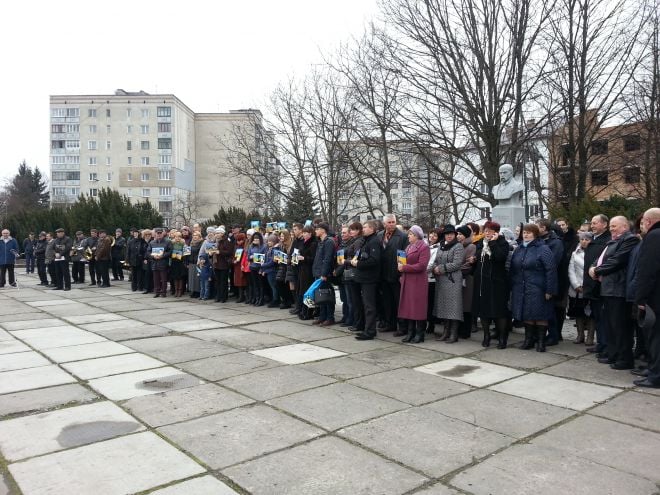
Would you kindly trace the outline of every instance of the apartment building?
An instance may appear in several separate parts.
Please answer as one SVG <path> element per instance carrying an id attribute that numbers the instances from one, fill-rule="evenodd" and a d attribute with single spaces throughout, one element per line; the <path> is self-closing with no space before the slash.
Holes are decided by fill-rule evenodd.
<path id="1" fill-rule="evenodd" d="M 230 134 L 234 124 L 248 118 L 262 120 L 258 110 L 243 110 L 226 113 L 196 114 L 174 95 L 118 90 L 112 95 L 55 95 L 50 98 L 50 126 L 51 201 L 54 206 L 74 203 L 81 194 L 96 197 L 101 188 L 108 187 L 136 200 L 149 200 L 159 211 L 168 225 L 179 223 L 185 212 L 197 219 L 210 218 L 221 206 L 242 205 L 248 209 L 252 208 L 250 184 L 240 182 L 227 166 L 227 146 L 220 146 L 219 141 Z"/>

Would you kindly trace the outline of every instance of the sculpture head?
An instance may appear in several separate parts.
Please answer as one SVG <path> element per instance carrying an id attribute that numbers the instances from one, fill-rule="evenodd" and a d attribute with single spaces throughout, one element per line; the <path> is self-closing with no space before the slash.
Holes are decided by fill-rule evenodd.
<path id="1" fill-rule="evenodd" d="M 501 183 L 508 184 L 512 180 L 514 175 L 513 170 L 513 166 L 510 164 L 504 164 L 499 167 L 499 175 Z"/>

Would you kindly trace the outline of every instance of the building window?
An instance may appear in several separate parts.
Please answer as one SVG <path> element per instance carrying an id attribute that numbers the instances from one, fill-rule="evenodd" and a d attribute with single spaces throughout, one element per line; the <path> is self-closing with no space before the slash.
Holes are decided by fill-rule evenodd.
<path id="1" fill-rule="evenodd" d="M 489 188 L 487 184 L 483 183 L 482 182 L 479 186 L 479 192 L 482 194 L 487 195 L 489 192 Z"/>
<path id="2" fill-rule="evenodd" d="M 149 109 L 144 108 L 142 109 L 141 110 L 141 117 L 144 118 L 148 118 L 149 116 Z"/>
<path id="3" fill-rule="evenodd" d="M 149 150 L 149 141 L 141 141 L 140 144 L 141 150 Z"/>
<path id="4" fill-rule="evenodd" d="M 72 118 L 76 118 L 79 117 L 79 108 L 67 108 L 66 111 L 66 117 Z"/>
<path id="5" fill-rule="evenodd" d="M 63 140 L 52 140 L 51 143 L 51 148 L 54 149 L 63 149 L 65 144 L 65 141 Z"/>
<path id="6" fill-rule="evenodd" d="M 634 135 L 630 135 L 623 138 L 624 144 L 624 152 L 630 152 L 637 151 L 641 149 L 641 139 L 639 133 Z"/>
<path id="7" fill-rule="evenodd" d="M 591 143 L 591 151 L 593 155 L 606 155 L 608 152 L 608 141 L 604 139 L 596 140 Z"/>
<path id="8" fill-rule="evenodd" d="M 98 181 L 98 175 L 95 171 L 94 173 L 89 173 L 89 181 Z"/>
<path id="9" fill-rule="evenodd" d="M 141 181 L 148 181 L 150 177 L 149 178 L 149 173 L 142 173 L 141 176 Z"/>
<path id="10" fill-rule="evenodd" d="M 572 153 L 572 148 L 569 144 L 565 144 L 561 146 L 562 167 L 568 167 L 570 164 Z"/>
<path id="11" fill-rule="evenodd" d="M 129 108 L 126 109 L 126 114 L 127 118 L 130 118 L 132 113 L 132 110 Z"/>
<path id="12" fill-rule="evenodd" d="M 110 150 L 111 148 L 111 141 L 107 140 L 109 141 L 106 141 L 106 150 Z"/>
<path id="13" fill-rule="evenodd" d="M 540 218 L 541 216 L 541 209 L 540 205 L 535 205 L 529 204 L 531 205 L 527 205 L 527 218 Z"/>
<path id="14" fill-rule="evenodd" d="M 112 173 L 110 172 L 108 172 L 106 177 L 106 181 L 110 182 L 111 180 L 112 182 Z"/>
<path id="15" fill-rule="evenodd" d="M 158 123 L 158 132 L 161 133 L 166 133 L 171 132 L 171 123 Z"/>
<path id="16" fill-rule="evenodd" d="M 89 190 L 89 196 L 92 197 L 97 197 L 98 195 L 98 189 L 94 188 L 93 188 Z"/>
<path id="17" fill-rule="evenodd" d="M 68 124 L 66 127 L 66 132 L 69 133 L 79 133 L 79 124 Z"/>
<path id="18" fill-rule="evenodd" d="M 170 201 L 160 201 L 159 204 L 159 212 L 162 213 L 172 213 L 172 202 Z"/>
<path id="19" fill-rule="evenodd" d="M 80 157 L 79 155 L 75 155 L 73 156 L 67 156 L 66 159 L 66 163 L 70 164 L 79 165 L 80 163 Z"/>
<path id="20" fill-rule="evenodd" d="M 171 178 L 171 171 L 167 170 L 162 170 L 160 171 L 159 172 L 159 180 L 170 180 Z"/>
<path id="21" fill-rule="evenodd" d="M 97 157 L 88 157 L 88 165 L 95 166 L 93 165 L 97 165 Z"/>
<path id="22" fill-rule="evenodd" d="M 132 125 L 127 125 L 127 134 L 131 134 L 132 132 Z"/>
<path id="23" fill-rule="evenodd" d="M 159 164 L 162 165 L 171 165 L 172 161 L 172 159 L 171 155 L 160 155 L 159 158 Z"/>
<path id="24" fill-rule="evenodd" d="M 148 188 L 143 188 L 142 191 L 142 197 L 150 197 L 150 189 Z"/>
<path id="25" fill-rule="evenodd" d="M 132 173 L 128 173 L 127 176 L 127 181 L 132 181 Z"/>
<path id="26" fill-rule="evenodd" d="M 132 141 L 128 140 L 126 144 L 126 149 L 128 150 L 132 150 Z"/>
<path id="27" fill-rule="evenodd" d="M 52 172 L 52 181 L 80 181 L 80 172 Z"/>
<path id="28" fill-rule="evenodd" d="M 157 110 L 157 116 L 160 117 L 171 117 L 171 107 L 167 106 L 169 107 L 158 107 Z"/>
<path id="29" fill-rule="evenodd" d="M 108 107 L 106 110 L 106 117 L 109 118 L 111 117 L 111 111 Z"/>
<path id="30" fill-rule="evenodd" d="M 80 147 L 80 141 L 78 140 L 67 140 L 65 144 L 65 147 L 68 149 L 79 149 Z"/>
<path id="31" fill-rule="evenodd" d="M 149 126 L 147 125 L 142 125 L 140 126 L 141 134 L 148 134 L 149 132 Z"/>
<path id="32" fill-rule="evenodd" d="M 95 134 L 97 131 L 97 126 L 95 125 L 89 125 L 88 128 L 88 132 L 91 134 Z"/>
<path id="33" fill-rule="evenodd" d="M 626 184 L 639 184 L 641 180 L 641 171 L 639 167 L 634 166 L 624 167 L 624 180 Z"/>
<path id="34" fill-rule="evenodd" d="M 491 207 L 481 207 L 479 209 L 481 217 L 482 218 L 490 218 L 491 216 Z"/>
<path id="35" fill-rule="evenodd" d="M 51 159 L 51 164 L 55 165 L 58 164 L 64 164 L 65 162 L 65 157 L 63 156 L 52 156 Z"/>
<path id="36" fill-rule="evenodd" d="M 591 171 L 591 182 L 592 186 L 608 186 L 608 171 Z"/>
<path id="37" fill-rule="evenodd" d="M 52 108 L 51 111 L 51 117 L 56 117 L 54 118 L 61 117 L 65 117 L 66 115 L 66 110 L 63 108 Z"/>
<path id="38" fill-rule="evenodd" d="M 52 125 L 51 126 L 51 133 L 55 133 L 55 134 L 64 132 L 64 124 L 54 124 Z"/>
<path id="39" fill-rule="evenodd" d="M 171 194 L 171 187 L 160 187 L 159 190 L 159 195 L 162 196 L 170 196 Z"/>
<path id="40" fill-rule="evenodd" d="M 97 117 L 97 113 L 96 109 L 88 109 L 88 118 L 95 118 Z"/>
<path id="41" fill-rule="evenodd" d="M 158 149 L 171 149 L 171 138 L 159 138 L 158 141 Z"/>
<path id="42" fill-rule="evenodd" d="M 132 165 L 132 158 L 133 157 L 129 156 L 127 158 L 127 163 L 128 165 Z"/>
<path id="43" fill-rule="evenodd" d="M 150 164 L 150 158 L 148 157 L 141 157 L 141 165 L 145 166 L 149 166 Z"/>
<path id="44" fill-rule="evenodd" d="M 106 157 L 106 165 L 110 166 L 111 164 L 111 157 Z"/>
<path id="45" fill-rule="evenodd" d="M 88 143 L 87 149 L 90 150 L 96 150 L 97 148 L 97 141 L 93 140 L 89 140 Z"/>
<path id="46" fill-rule="evenodd" d="M 132 195 L 132 189 L 128 188 L 127 190 L 126 188 L 126 196 L 130 198 Z"/>
<path id="47" fill-rule="evenodd" d="M 54 197 L 55 196 L 62 196 L 66 195 L 66 188 L 62 187 L 53 187 L 52 189 Z"/>

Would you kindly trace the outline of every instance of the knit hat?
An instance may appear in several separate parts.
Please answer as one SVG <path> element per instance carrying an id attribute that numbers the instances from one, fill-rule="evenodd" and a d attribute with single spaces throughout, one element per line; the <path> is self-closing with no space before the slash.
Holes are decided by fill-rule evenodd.
<path id="1" fill-rule="evenodd" d="M 246 233 L 248 237 L 250 237 L 254 234 L 255 230 L 256 229 L 251 228 L 249 229 L 248 229 Z"/>
<path id="2" fill-rule="evenodd" d="M 454 233 L 455 235 L 456 231 L 455 226 L 451 224 L 446 224 L 443 230 L 443 234 Z"/>
<path id="3" fill-rule="evenodd" d="M 206 232 L 207 234 L 211 234 L 215 233 L 216 229 L 216 228 L 212 226 L 208 226 L 210 227 L 207 227 Z"/>
<path id="4" fill-rule="evenodd" d="M 470 228 L 466 225 L 462 226 L 459 226 L 456 230 L 457 232 L 462 234 L 467 238 L 471 236 L 472 232 Z"/>
<path id="5" fill-rule="evenodd" d="M 225 226 L 221 226 L 214 232 L 219 233 L 225 234 L 226 232 L 225 228 L 223 227 Z"/>
<path id="6" fill-rule="evenodd" d="M 417 238 L 419 239 L 423 239 L 424 235 L 423 231 L 421 227 L 417 225 L 412 225 L 409 229 L 410 232 L 414 233 Z"/>

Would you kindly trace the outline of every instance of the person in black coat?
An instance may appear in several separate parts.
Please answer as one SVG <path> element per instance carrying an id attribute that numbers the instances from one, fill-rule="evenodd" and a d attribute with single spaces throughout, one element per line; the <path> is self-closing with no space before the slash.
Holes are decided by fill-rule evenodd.
<path id="1" fill-rule="evenodd" d="M 606 215 L 598 214 L 593 217 L 591 221 L 591 227 L 594 238 L 585 251 L 584 262 L 583 297 L 589 299 L 596 325 L 597 345 L 585 349 L 589 352 L 601 353 L 605 354 L 607 346 L 606 336 L 608 323 L 604 313 L 603 302 L 600 296 L 600 281 L 592 278 L 589 274 L 589 269 L 598 259 L 611 239 L 611 235 L 608 229 L 609 223 L 609 219 Z"/>
<path id="2" fill-rule="evenodd" d="M 349 327 L 350 331 L 364 332 L 364 309 L 362 300 L 361 287 L 357 279 L 357 269 L 351 264 L 351 260 L 358 255 L 364 243 L 363 232 L 363 225 L 359 222 L 354 222 L 348 226 L 350 239 L 345 250 L 345 258 L 343 270 L 341 274 L 348 297 L 350 299 L 352 323 Z"/>
<path id="3" fill-rule="evenodd" d="M 314 280 L 312 269 L 317 247 L 317 240 L 314 235 L 314 230 L 312 226 L 307 226 L 302 229 L 302 235 L 303 239 L 297 259 L 297 266 L 298 270 L 296 287 L 297 293 L 297 297 L 300 307 L 299 318 L 303 320 L 308 320 L 312 318 L 312 310 L 303 304 L 303 296 Z"/>
<path id="4" fill-rule="evenodd" d="M 330 228 L 328 223 L 324 222 L 319 222 L 314 229 L 318 240 L 318 244 L 312 268 L 312 273 L 315 279 L 321 278 L 325 286 L 332 286 L 329 280 L 332 276 L 335 263 L 335 245 L 333 239 L 329 236 Z M 335 302 L 330 303 L 319 304 L 319 319 L 313 323 L 323 326 L 330 326 L 335 324 Z"/>
<path id="5" fill-rule="evenodd" d="M 131 228 L 131 236 L 126 245 L 127 245 L 126 258 L 131 270 L 131 288 L 133 292 L 144 290 L 144 271 L 143 269 L 144 257 L 146 253 L 147 243 L 141 238 L 140 233 L 136 228 Z"/>
<path id="6" fill-rule="evenodd" d="M 362 246 L 350 262 L 351 266 L 357 269 L 356 278 L 356 282 L 360 284 L 361 290 L 362 302 L 364 310 L 364 330 L 356 335 L 356 340 L 371 340 L 376 336 L 377 312 L 377 289 L 380 278 L 380 272 L 382 264 L 382 252 L 383 250 L 381 242 L 376 235 L 377 221 L 373 220 L 368 220 L 363 227 L 363 231 L 364 241 Z"/>
<path id="7" fill-rule="evenodd" d="M 626 274 L 631 251 L 639 243 L 639 239 L 630 232 L 630 223 L 625 217 L 617 216 L 610 220 L 611 239 L 607 244 L 605 250 L 588 270 L 592 279 L 600 279 L 601 283 L 600 293 L 608 324 L 607 345 L 607 352 L 597 360 L 605 364 L 610 364 L 611 368 L 618 370 L 630 369 L 634 368 L 633 347 L 634 337 L 633 330 L 629 323 L 630 307 L 626 300 Z"/>
<path id="8" fill-rule="evenodd" d="M 46 249 L 48 242 L 46 239 L 46 232 L 40 232 L 37 240 L 35 244 L 34 253 L 36 261 L 38 275 L 40 279 L 39 285 L 46 286 L 48 285 L 48 280 L 46 267 L 45 260 L 45 255 Z"/>
<path id="9" fill-rule="evenodd" d="M 540 234 L 540 238 L 551 249 L 557 269 L 558 281 L 558 293 L 553 297 L 554 309 L 553 317 L 549 320 L 548 335 L 546 345 L 556 345 L 558 341 L 563 340 L 561 334 L 566 315 L 566 308 L 568 301 L 567 297 L 568 289 L 568 260 L 565 253 L 563 241 L 557 233 L 553 230 L 551 222 L 547 219 L 539 219 L 536 223 L 539 228 Z"/>
<path id="10" fill-rule="evenodd" d="M 27 238 L 24 239 L 23 244 L 23 248 L 25 259 L 26 274 L 34 273 L 35 262 L 34 251 L 36 241 L 32 232 L 30 232 Z"/>
<path id="11" fill-rule="evenodd" d="M 655 315 L 655 322 L 653 326 L 645 331 L 646 337 L 648 360 L 647 372 L 643 372 L 646 376 L 633 382 L 635 385 L 643 387 L 660 388 L 660 257 L 658 253 L 660 249 L 660 208 L 651 208 L 644 213 L 641 224 L 642 231 L 645 235 L 641 245 L 637 267 L 635 303 L 639 311 L 644 312 L 644 316 L 648 317 L 649 308 Z"/>
<path id="12" fill-rule="evenodd" d="M 168 239 L 164 238 L 164 232 L 162 228 L 154 228 L 155 238 L 149 244 L 147 251 L 147 257 L 150 261 L 153 274 L 155 297 L 166 297 L 169 266 L 172 250 L 172 242 Z"/>
<path id="13" fill-rule="evenodd" d="M 400 293 L 400 273 L 397 268 L 397 251 L 404 251 L 408 244 L 408 239 L 406 234 L 397 228 L 396 223 L 396 218 L 394 214 L 388 214 L 383 217 L 384 230 L 378 233 L 377 237 L 383 249 L 381 260 L 381 279 L 380 288 L 382 295 L 383 322 L 384 326 L 378 329 L 381 331 L 395 331 L 398 329 L 396 336 L 407 335 L 407 329 L 399 328 L 397 311 L 398 312 Z"/>

